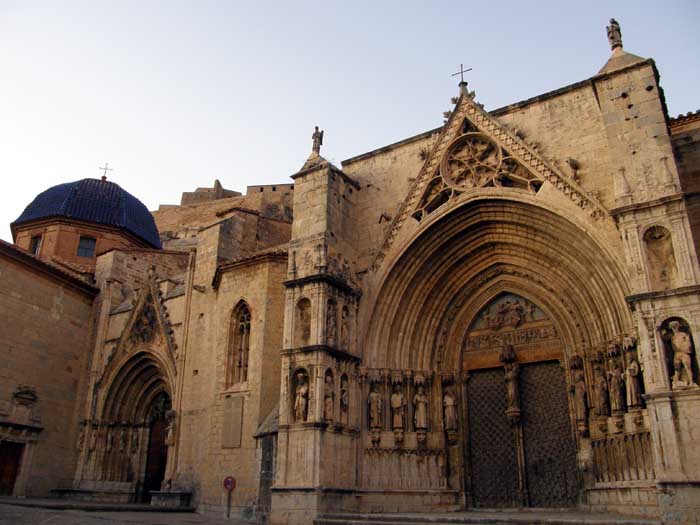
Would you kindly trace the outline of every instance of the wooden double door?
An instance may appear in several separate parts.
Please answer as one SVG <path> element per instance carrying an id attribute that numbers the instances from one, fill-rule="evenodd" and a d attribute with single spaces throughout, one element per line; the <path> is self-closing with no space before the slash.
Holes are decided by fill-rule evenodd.
<path id="1" fill-rule="evenodd" d="M 564 371 L 557 360 L 520 365 L 518 377 L 519 417 L 507 416 L 508 402 L 503 367 L 471 371 L 467 387 L 468 437 L 468 493 L 473 507 L 495 508 L 529 506 L 534 507 L 565 507 L 574 505 L 579 488 L 576 464 L 576 450 L 570 420 Z"/>

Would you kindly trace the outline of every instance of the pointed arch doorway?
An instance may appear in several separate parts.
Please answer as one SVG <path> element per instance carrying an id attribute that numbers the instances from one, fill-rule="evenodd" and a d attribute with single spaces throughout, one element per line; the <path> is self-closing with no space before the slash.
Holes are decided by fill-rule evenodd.
<path id="1" fill-rule="evenodd" d="M 100 413 L 100 421 L 92 425 L 88 456 L 91 461 L 82 478 L 89 481 L 89 485 L 100 490 L 116 490 L 128 496 L 128 501 L 149 502 L 151 491 L 161 489 L 166 476 L 169 444 L 172 440 L 168 435 L 170 417 L 174 414 L 172 410 L 172 383 L 167 368 L 157 354 L 149 350 L 142 350 L 131 355 L 115 365 L 113 374 L 109 379 Z"/>
<path id="2" fill-rule="evenodd" d="M 163 391 L 153 401 L 148 411 L 147 421 L 148 427 L 148 441 L 146 452 L 145 471 L 141 496 L 141 501 L 150 501 L 150 492 L 160 490 L 165 477 L 168 449 L 166 440 L 167 436 L 167 424 L 166 415 L 171 408 L 171 400 L 167 392 Z"/>
<path id="3" fill-rule="evenodd" d="M 537 305 L 514 293 L 502 292 L 481 309 L 470 324 L 462 342 L 462 368 L 469 375 L 465 391 L 466 419 L 466 478 L 467 496 L 471 506 L 487 508 L 529 506 L 534 507 L 567 507 L 575 504 L 579 488 L 576 460 L 576 446 L 570 412 L 562 343 L 554 324 Z"/>

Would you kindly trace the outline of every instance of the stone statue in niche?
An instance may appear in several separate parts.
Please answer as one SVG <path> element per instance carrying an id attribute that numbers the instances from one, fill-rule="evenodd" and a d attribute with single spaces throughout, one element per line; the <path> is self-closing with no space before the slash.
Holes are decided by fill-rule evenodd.
<path id="1" fill-rule="evenodd" d="M 612 413 L 612 415 L 620 415 L 624 413 L 624 403 L 623 380 L 622 371 L 620 365 L 616 359 L 610 359 L 608 365 L 609 365 L 608 376 L 610 402 Z"/>
<path id="2" fill-rule="evenodd" d="M 349 401 L 349 386 L 347 376 L 343 375 L 341 378 L 340 393 L 340 413 L 341 423 L 346 424 L 348 423 Z"/>
<path id="3" fill-rule="evenodd" d="M 113 429 L 109 428 L 107 432 L 105 449 L 107 453 L 108 452 L 109 452 L 113 449 L 114 441 Z"/>
<path id="4" fill-rule="evenodd" d="M 343 306 L 341 313 L 341 348 L 347 350 L 349 347 L 349 310 L 347 306 Z"/>
<path id="5" fill-rule="evenodd" d="M 97 427 L 93 426 L 90 434 L 89 447 L 89 451 L 94 451 L 97 445 L 98 431 Z"/>
<path id="6" fill-rule="evenodd" d="M 334 399 L 335 397 L 333 376 L 330 374 L 326 374 L 325 378 L 324 393 L 324 422 L 332 423 L 334 419 Z"/>
<path id="7" fill-rule="evenodd" d="M 457 401 L 455 396 L 449 388 L 444 393 L 443 398 L 444 420 L 444 427 L 447 437 L 448 444 L 453 444 L 457 443 L 457 428 L 458 424 L 457 407 L 456 405 Z"/>
<path id="8" fill-rule="evenodd" d="M 327 344 L 331 346 L 335 346 L 337 337 L 337 309 L 336 304 L 333 300 L 328 301 L 327 310 L 326 327 L 327 325 Z"/>
<path id="9" fill-rule="evenodd" d="M 137 428 L 133 428 L 135 429 L 132 429 L 131 440 L 131 452 L 135 454 L 138 450 L 139 446 L 139 432 Z"/>
<path id="10" fill-rule="evenodd" d="M 127 442 L 128 442 L 126 422 L 122 422 L 122 424 L 119 436 L 119 451 L 123 453 L 124 452 L 126 451 L 127 447 Z"/>
<path id="11" fill-rule="evenodd" d="M 371 429 L 382 429 L 382 412 L 383 402 L 381 394 L 378 391 L 378 387 L 376 383 L 371 384 L 371 390 L 368 397 L 369 413 L 369 423 Z"/>
<path id="12" fill-rule="evenodd" d="M 368 397 L 369 413 L 369 422 L 371 434 L 371 441 L 374 446 L 379 446 L 381 440 L 381 436 L 383 409 L 383 402 L 382 395 L 378 392 L 378 387 L 376 383 L 372 383 L 370 392 Z"/>
<path id="13" fill-rule="evenodd" d="M 390 400 L 392 416 L 392 430 L 393 430 L 396 443 L 402 443 L 404 435 L 405 407 L 406 403 L 404 395 L 401 391 L 401 384 L 395 384 Z"/>
<path id="14" fill-rule="evenodd" d="M 457 417 L 456 398 L 449 389 L 444 394 L 443 398 L 444 416 L 445 431 L 457 431 Z"/>
<path id="15" fill-rule="evenodd" d="M 165 415 L 166 423 L 166 433 L 165 444 L 168 446 L 174 446 L 176 441 L 176 411 L 171 409 L 166 411 Z"/>
<path id="16" fill-rule="evenodd" d="M 427 439 L 428 419 L 428 397 L 424 392 L 424 388 L 422 384 L 419 384 L 413 400 L 414 410 L 414 427 L 415 427 L 417 443 L 421 445 L 425 443 Z"/>
<path id="17" fill-rule="evenodd" d="M 629 349 L 627 352 L 627 365 L 625 373 L 626 398 L 628 409 L 637 409 L 641 408 L 643 403 L 641 389 L 641 370 L 634 349 Z"/>
<path id="18" fill-rule="evenodd" d="M 416 430 L 424 430 L 428 428 L 428 398 L 424 391 L 423 385 L 418 385 L 416 393 L 413 400 L 414 408 L 414 424 Z"/>
<path id="19" fill-rule="evenodd" d="M 682 330 L 680 322 L 675 320 L 670 322 L 668 326 L 672 332 L 670 339 L 671 345 L 673 352 L 673 362 L 674 372 L 672 378 L 674 388 L 689 386 L 694 385 L 693 379 L 691 355 L 693 351 L 693 345 L 689 334 Z"/>
<path id="20" fill-rule="evenodd" d="M 306 375 L 302 370 L 296 373 L 296 383 L 294 405 L 294 416 L 295 422 L 302 422 L 306 421 L 308 409 L 308 403 L 309 387 Z"/>
<path id="21" fill-rule="evenodd" d="M 573 377 L 573 385 L 571 386 L 571 390 L 574 396 L 574 401 L 575 417 L 580 436 L 586 436 L 588 433 L 588 409 L 587 390 L 583 370 L 575 369 Z"/>
<path id="22" fill-rule="evenodd" d="M 603 417 L 606 417 L 610 415 L 610 407 L 608 389 L 608 385 L 603 368 L 599 363 L 594 368 L 594 383 L 595 401 L 596 415 Z"/>
<path id="23" fill-rule="evenodd" d="M 80 451 L 83 449 L 84 446 L 86 427 L 84 422 L 81 426 L 77 442 L 77 450 Z"/>

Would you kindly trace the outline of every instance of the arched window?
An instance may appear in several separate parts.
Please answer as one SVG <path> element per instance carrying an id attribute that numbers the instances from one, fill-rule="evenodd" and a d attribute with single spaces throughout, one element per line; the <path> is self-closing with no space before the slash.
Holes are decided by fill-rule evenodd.
<path id="1" fill-rule="evenodd" d="M 677 279 L 677 273 L 675 256 L 670 232 L 666 228 L 657 225 L 650 228 L 645 232 L 643 237 L 646 248 L 647 261 L 650 280 L 650 285 L 652 290 L 662 290 L 672 288 L 678 286 Z"/>
<path id="2" fill-rule="evenodd" d="M 308 346 L 310 342 L 311 320 L 311 301 L 307 298 L 303 298 L 298 301 L 296 308 L 295 322 L 294 331 L 295 335 L 294 339 L 296 347 Z"/>
<path id="3" fill-rule="evenodd" d="M 233 312 L 230 332 L 226 374 L 226 386 L 228 387 L 234 384 L 247 381 L 250 337 L 251 314 L 248 305 L 242 300 L 236 307 Z"/>

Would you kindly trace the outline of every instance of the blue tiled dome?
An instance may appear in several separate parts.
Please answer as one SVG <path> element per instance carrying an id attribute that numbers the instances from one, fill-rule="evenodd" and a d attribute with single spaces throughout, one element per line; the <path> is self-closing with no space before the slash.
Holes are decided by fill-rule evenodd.
<path id="1" fill-rule="evenodd" d="M 122 228 L 142 239 L 155 248 L 161 248 L 160 238 L 153 217 L 144 204 L 113 182 L 88 178 L 73 182 L 57 185 L 39 194 L 25 209 L 18 219 L 12 225 L 17 226 L 26 222 L 55 217 L 62 217 Z"/>

